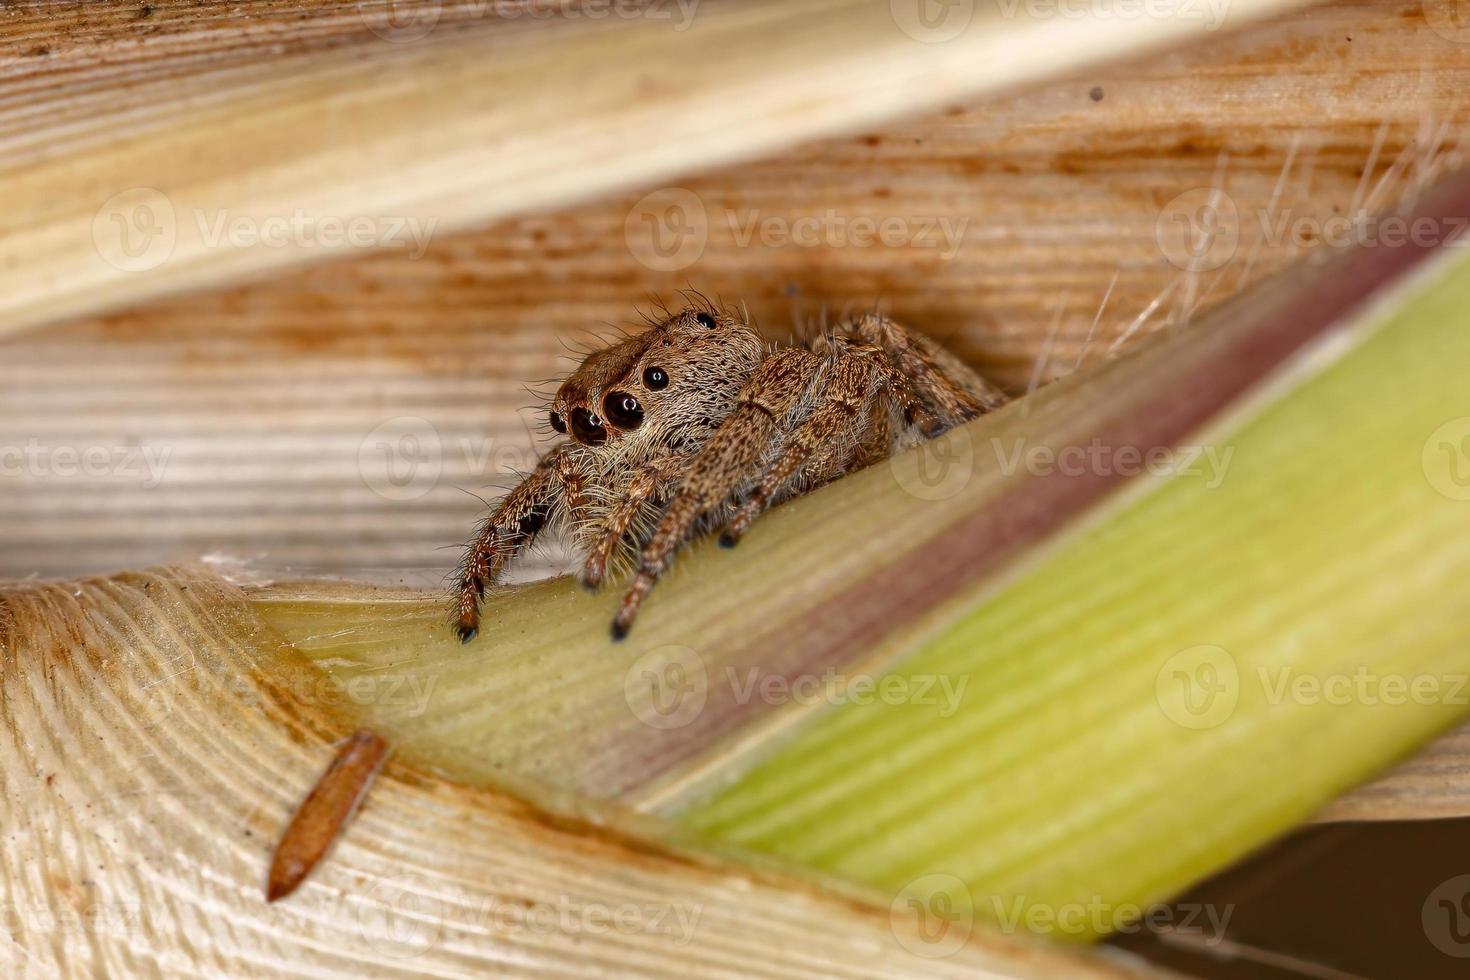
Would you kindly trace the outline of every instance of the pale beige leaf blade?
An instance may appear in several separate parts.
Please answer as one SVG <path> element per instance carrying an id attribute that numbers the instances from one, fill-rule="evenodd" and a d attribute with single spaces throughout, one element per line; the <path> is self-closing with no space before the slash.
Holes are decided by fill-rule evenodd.
<path id="1" fill-rule="evenodd" d="M 1126 977 L 1140 971 L 1097 957 L 1077 957 L 965 925 L 965 946 L 928 958 L 911 913 L 858 890 L 834 890 L 771 865 L 693 849 L 664 825 L 570 796 L 544 795 L 537 801 L 456 784 L 390 763 L 326 860 L 296 894 L 272 906 L 265 901 L 266 871 L 276 836 L 352 725 L 323 678 L 259 619 L 237 589 L 198 569 L 138 573 L 72 584 L 9 584 L 0 589 L 0 788 L 6 832 L 0 850 L 9 931 L 0 941 L 0 958 L 10 976 L 105 975 L 517 976 L 832 977 Z"/>

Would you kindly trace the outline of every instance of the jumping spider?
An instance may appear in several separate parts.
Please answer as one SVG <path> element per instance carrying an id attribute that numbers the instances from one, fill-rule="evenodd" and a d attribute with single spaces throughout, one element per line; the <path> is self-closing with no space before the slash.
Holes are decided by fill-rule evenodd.
<path id="1" fill-rule="evenodd" d="M 732 547 L 761 512 L 1001 405 L 1006 396 L 933 341 L 876 314 L 858 317 L 800 346 L 769 347 L 743 317 L 701 300 L 699 305 L 664 318 L 649 330 L 590 354 L 556 392 L 548 413 L 551 426 L 572 439 L 550 450 L 529 476 L 502 499 L 469 545 L 456 582 L 457 633 L 466 644 L 478 633 L 481 599 L 507 566 L 548 524 L 566 529 L 585 558 L 579 578 L 590 590 L 601 586 L 612 563 L 636 564 L 636 573 L 611 626 L 614 640 L 626 636 L 644 600 L 686 539 L 722 526 L 721 545 Z"/>

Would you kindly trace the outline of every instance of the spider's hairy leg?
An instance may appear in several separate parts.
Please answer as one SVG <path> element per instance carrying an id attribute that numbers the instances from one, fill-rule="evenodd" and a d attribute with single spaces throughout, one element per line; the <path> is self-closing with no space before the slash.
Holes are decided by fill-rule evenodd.
<path id="1" fill-rule="evenodd" d="M 463 644 L 470 642 L 479 633 L 480 605 L 487 587 L 493 584 L 511 561 L 528 547 L 545 524 L 559 508 L 571 515 L 585 507 L 583 480 L 573 465 L 572 447 L 563 444 L 541 460 L 529 476 L 507 494 L 483 523 L 477 536 L 468 548 L 456 581 L 456 630 Z"/>
<path id="2" fill-rule="evenodd" d="M 779 422 L 785 419 L 811 384 L 824 359 L 800 348 L 788 348 L 769 357 L 741 390 L 736 405 L 691 464 L 679 490 L 642 553 L 640 567 L 618 611 L 612 627 L 613 639 L 622 639 L 630 629 L 644 600 L 704 512 L 718 505 L 752 475 L 751 471 L 780 431 Z"/>
<path id="3" fill-rule="evenodd" d="M 609 563 L 620 542 L 629 532 L 644 507 L 655 501 L 661 483 L 674 475 L 680 461 L 674 457 L 650 464 L 634 473 L 621 499 L 596 530 L 596 537 L 590 548 L 579 577 L 581 584 L 590 591 L 601 587 Z"/>
<path id="4" fill-rule="evenodd" d="M 844 329 L 856 339 L 883 349 L 897 370 L 909 380 L 919 395 L 946 427 L 955 425 L 997 408 L 1009 399 L 1001 390 L 983 378 L 935 341 L 919 333 L 910 331 L 886 316 L 870 314 L 852 321 Z"/>
<path id="5" fill-rule="evenodd" d="M 780 454 L 763 476 L 759 485 L 727 524 L 720 538 L 721 546 L 732 547 L 738 542 L 755 518 L 767 508 L 776 495 L 805 463 L 828 447 L 841 443 L 859 444 L 862 431 L 868 421 L 868 409 L 876 388 L 884 378 L 880 350 L 873 348 L 856 348 L 838 355 L 832 366 L 818 407 L 789 434 Z"/>
<path id="6" fill-rule="evenodd" d="M 720 534 L 720 547 L 733 548 L 756 520 L 804 465 L 829 480 L 853 468 L 863 453 L 864 431 L 873 425 L 872 408 L 876 397 L 891 401 L 926 435 L 934 435 L 942 425 L 917 398 L 906 378 L 889 364 L 880 348 L 869 345 L 839 344 L 832 347 L 839 352 L 816 410 L 787 436 L 782 452 Z"/>

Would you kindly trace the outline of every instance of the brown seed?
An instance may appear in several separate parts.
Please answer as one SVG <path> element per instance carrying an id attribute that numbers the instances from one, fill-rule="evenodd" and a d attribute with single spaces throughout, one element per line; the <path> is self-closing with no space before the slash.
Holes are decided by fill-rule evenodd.
<path id="1" fill-rule="evenodd" d="M 320 862 L 355 811 L 386 757 L 389 744 L 369 729 L 359 729 L 343 745 L 293 817 L 278 843 L 269 872 L 266 896 L 268 902 L 273 902 L 292 893 Z"/>

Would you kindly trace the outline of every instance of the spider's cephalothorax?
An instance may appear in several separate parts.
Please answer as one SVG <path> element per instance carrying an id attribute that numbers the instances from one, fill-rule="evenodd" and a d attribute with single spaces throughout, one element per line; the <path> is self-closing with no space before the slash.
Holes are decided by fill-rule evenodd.
<path id="1" fill-rule="evenodd" d="M 570 439 L 547 454 L 530 475 L 499 502 L 468 549 L 457 580 L 457 631 L 466 643 L 477 634 L 483 593 L 549 523 L 567 530 L 585 557 L 580 579 L 589 589 L 601 586 L 610 565 L 627 558 L 637 571 L 612 625 L 615 639 L 627 634 L 639 607 L 682 543 L 692 536 L 722 526 L 721 544 L 734 545 L 758 513 L 783 499 L 798 495 L 1001 404 L 1005 396 L 937 344 L 878 315 L 860 317 L 802 346 L 769 348 L 743 318 L 709 305 L 672 315 L 645 332 L 590 354 L 554 395 L 547 421 Z"/>

